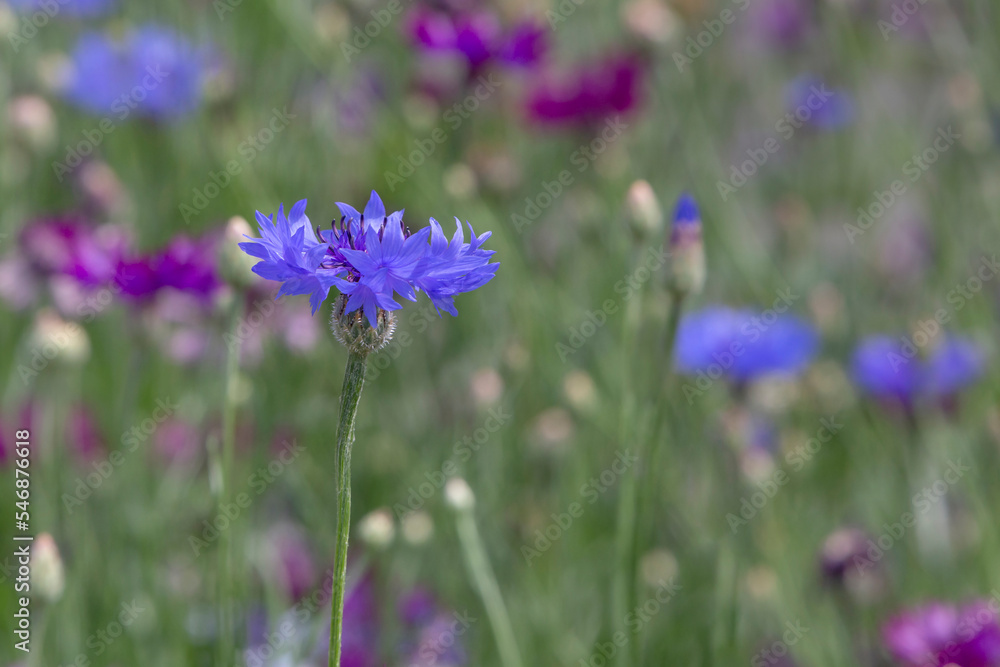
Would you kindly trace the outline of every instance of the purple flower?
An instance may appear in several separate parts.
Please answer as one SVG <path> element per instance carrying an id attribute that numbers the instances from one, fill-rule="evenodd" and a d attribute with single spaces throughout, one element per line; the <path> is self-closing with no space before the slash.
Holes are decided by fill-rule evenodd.
<path id="1" fill-rule="evenodd" d="M 195 239 L 181 235 L 172 239 L 164 249 L 152 258 L 151 263 L 158 278 L 159 287 L 173 288 L 186 293 L 207 297 L 221 286 L 217 271 L 217 240 L 208 236 Z"/>
<path id="2" fill-rule="evenodd" d="M 112 279 L 126 246 L 125 235 L 118 230 L 110 227 L 97 228 L 90 226 L 80 218 L 72 216 L 44 218 L 33 221 L 22 230 L 19 241 L 24 255 L 34 270 L 42 276 L 63 275 L 73 277 L 83 285 L 98 286 Z"/>
<path id="3" fill-rule="evenodd" d="M 202 437 L 197 427 L 186 421 L 176 417 L 170 417 L 159 425 L 153 437 L 152 450 L 160 465 L 176 465 L 183 468 L 188 468 L 198 461 L 204 448 Z"/>
<path id="4" fill-rule="evenodd" d="M 398 615 L 407 626 L 413 626 L 423 624 L 430 620 L 436 612 L 437 604 L 435 597 L 427 588 L 417 587 L 405 595 L 398 603 Z"/>
<path id="5" fill-rule="evenodd" d="M 991 601 L 977 600 L 961 606 L 935 602 L 901 612 L 885 624 L 882 631 L 883 641 L 899 664 L 908 667 L 916 667 L 953 665 L 957 667 L 993 667 L 1000 664 L 1000 626 L 996 610 Z"/>
<path id="6" fill-rule="evenodd" d="M 462 645 L 455 639 L 456 629 L 467 627 L 461 625 L 462 621 L 452 614 L 440 613 L 420 630 L 416 642 L 416 646 L 409 655 L 405 664 L 422 667 L 456 667 L 466 664 L 466 656 Z"/>
<path id="7" fill-rule="evenodd" d="M 79 461 L 84 464 L 88 464 L 100 458 L 104 453 L 106 448 L 104 440 L 90 411 L 85 404 L 79 403 L 72 408 L 67 420 L 68 436 L 68 441 Z"/>
<path id="8" fill-rule="evenodd" d="M 571 72 L 551 72 L 541 77 L 528 95 L 527 106 L 529 117 L 540 123 L 593 125 L 616 113 L 625 113 L 637 107 L 641 99 L 644 68 L 635 56 L 611 56 L 599 62 L 586 64 Z"/>
<path id="9" fill-rule="evenodd" d="M 491 280 L 499 264 L 488 262 L 495 252 L 482 249 L 482 244 L 491 236 L 489 232 L 477 237 L 469 224 L 472 239 L 466 244 L 460 222 L 450 243 L 435 219 L 430 219 L 430 226 L 411 234 L 402 221 L 403 210 L 387 215 L 380 197 L 374 192 L 362 213 L 340 202 L 341 220 L 317 235 L 305 213 L 306 199 L 296 203 L 286 216 L 281 205 L 274 221 L 257 211 L 260 238 L 239 244 L 244 251 L 261 260 L 252 269 L 261 277 L 283 283 L 277 296 L 308 294 L 314 314 L 334 286 L 347 297 L 346 313 L 361 309 L 373 327 L 379 309 L 392 311 L 401 308 L 394 296 L 416 301 L 416 290 L 427 294 L 435 308 L 457 315 L 453 296 L 476 289 Z"/>
<path id="10" fill-rule="evenodd" d="M 379 630 L 378 623 L 378 613 L 375 595 L 373 576 L 371 572 L 365 572 L 347 592 L 344 601 L 344 621 L 342 633 L 342 644 L 341 667 L 374 667 L 379 664 L 377 650 Z M 329 631 L 325 634 L 327 647 L 329 642 Z"/>
<path id="11" fill-rule="evenodd" d="M 117 4 L 117 0 L 58 0 L 57 10 L 53 16 L 84 17 L 93 17 L 102 15 L 112 10 Z M 52 6 L 43 0 L 7 0 L 8 4 L 17 10 L 26 12 L 44 10 L 46 6 Z"/>
<path id="12" fill-rule="evenodd" d="M 267 535 L 271 563 L 274 569 L 270 574 L 279 585 L 288 600 L 295 602 L 309 592 L 317 582 L 317 571 L 308 541 L 301 528 L 289 523 L 280 523 L 272 528 Z"/>
<path id="13" fill-rule="evenodd" d="M 895 339 L 889 336 L 881 335 L 867 338 L 855 350 L 851 365 L 851 372 L 854 382 L 866 393 L 880 400 L 900 405 L 908 409 L 922 399 L 948 399 L 978 379 L 984 371 L 985 355 L 980 347 L 968 339 L 948 335 L 923 359 L 917 358 L 917 350 L 913 344 L 905 339 Z"/>
<path id="14" fill-rule="evenodd" d="M 807 4 L 801 0 L 766 0 L 762 2 L 753 4 L 749 11 L 749 23 L 754 33 L 767 42 L 782 47 L 789 47 L 800 43 L 805 36 L 810 24 L 810 19 Z"/>
<path id="15" fill-rule="evenodd" d="M 544 28 L 532 22 L 519 23 L 509 30 L 504 29 L 496 15 L 489 11 L 445 11 L 420 6 L 409 16 L 408 31 L 412 40 L 427 52 L 459 55 L 467 62 L 470 73 L 475 73 L 492 60 L 497 60 L 511 66 L 530 66 L 541 60 L 547 48 Z"/>
<path id="16" fill-rule="evenodd" d="M 722 306 L 713 306 L 685 315 L 679 326 L 675 348 L 676 365 L 679 372 L 686 374 L 706 374 L 713 379 L 725 374 L 736 382 L 746 382 L 771 374 L 788 375 L 797 374 L 807 366 L 815 355 L 818 345 L 818 334 L 811 325 L 795 316 L 775 314 L 774 310 L 759 314 L 751 310 L 738 310 Z"/>
<path id="17" fill-rule="evenodd" d="M 82 35 L 71 55 L 72 66 L 70 78 L 64 94 L 70 102 L 90 113 L 105 115 L 117 121 L 125 120 L 132 113 L 157 119 L 174 119 L 194 111 L 201 101 L 203 81 L 208 60 L 207 55 L 171 29 L 155 25 L 147 25 L 129 32 L 122 42 L 113 41 L 106 35 L 92 32 Z"/>
<path id="18" fill-rule="evenodd" d="M 830 131 L 840 129 L 850 124 L 854 118 L 854 103 L 851 97 L 846 91 L 827 88 L 824 81 L 814 76 L 804 75 L 790 82 L 786 89 L 786 102 L 789 113 L 796 120 L 792 121 L 796 128 L 803 123 L 807 123 L 816 128 Z"/>
<path id="19" fill-rule="evenodd" d="M 864 575 L 864 570 L 857 567 L 859 563 L 870 564 L 871 560 L 866 558 L 866 553 L 870 548 L 871 540 L 868 533 L 861 529 L 853 527 L 846 527 L 837 530 L 829 535 L 824 542 L 820 555 L 820 567 L 823 575 L 830 582 L 836 584 L 843 584 L 849 577 L 860 574 Z"/>

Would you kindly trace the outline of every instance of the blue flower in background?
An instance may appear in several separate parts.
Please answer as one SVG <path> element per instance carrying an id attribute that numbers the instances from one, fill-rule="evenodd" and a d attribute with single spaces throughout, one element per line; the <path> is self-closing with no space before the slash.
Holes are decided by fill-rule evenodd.
<path id="1" fill-rule="evenodd" d="M 71 71 L 64 94 L 67 100 L 86 111 L 123 120 L 133 113 L 158 119 L 173 119 L 194 111 L 202 100 L 202 86 L 208 64 L 207 52 L 197 48 L 171 29 L 154 25 L 147 25 L 131 31 L 120 43 L 103 34 L 90 32 L 81 36 L 71 55 Z"/>
<path id="2" fill-rule="evenodd" d="M 100 16 L 109 12 L 117 6 L 117 0 L 58 0 L 57 4 L 51 0 L 6 0 L 8 4 L 15 10 L 24 12 L 35 11 L 45 11 L 55 3 L 57 10 L 52 16 L 83 17 L 91 17 Z"/>
<path id="3" fill-rule="evenodd" d="M 476 289 L 492 279 L 499 264 L 488 262 L 495 251 L 484 250 L 481 245 L 491 236 L 489 232 L 477 237 L 470 226 L 471 240 L 466 244 L 461 224 L 456 218 L 457 230 L 449 242 L 438 222 L 431 218 L 430 226 L 411 234 L 402 222 L 403 210 L 387 215 L 382 201 L 374 190 L 363 213 L 344 203 L 338 203 L 342 216 L 339 222 L 317 235 L 305 213 L 306 199 L 295 203 L 287 218 L 281 206 L 275 220 L 256 212 L 260 237 L 239 245 L 246 253 L 261 260 L 252 269 L 262 278 L 283 282 L 279 295 L 309 294 L 312 311 L 316 312 L 333 287 L 348 296 L 345 313 L 361 309 L 373 328 L 379 308 L 390 311 L 401 309 L 396 296 L 415 301 L 417 290 L 427 294 L 435 308 L 457 315 L 453 300 L 456 295 Z"/>
<path id="4" fill-rule="evenodd" d="M 803 370 L 815 356 L 818 346 L 818 335 L 812 326 L 798 317 L 777 314 L 773 311 L 758 313 L 748 309 L 739 310 L 721 306 L 711 306 L 684 316 L 679 326 L 675 348 L 676 367 L 679 372 L 685 374 L 705 373 L 714 378 L 724 375 L 737 382 L 748 382 L 767 375 L 793 375 Z"/>
<path id="5" fill-rule="evenodd" d="M 825 82 L 817 77 L 805 75 L 792 81 L 786 88 L 786 99 L 788 112 L 785 118 L 797 128 L 804 123 L 823 130 L 835 130 L 843 128 L 853 122 L 855 113 L 853 98 L 844 90 L 828 88 Z"/>
<path id="6" fill-rule="evenodd" d="M 878 399 L 899 403 L 910 408 L 918 401 L 925 398 L 938 399 L 951 397 L 974 382 L 982 375 L 985 365 L 985 354 L 979 346 L 967 339 L 953 336 L 946 337 L 924 358 L 918 358 L 916 348 L 910 343 L 884 335 L 870 337 L 859 344 L 854 353 L 851 366 L 852 379 L 864 392 Z"/>

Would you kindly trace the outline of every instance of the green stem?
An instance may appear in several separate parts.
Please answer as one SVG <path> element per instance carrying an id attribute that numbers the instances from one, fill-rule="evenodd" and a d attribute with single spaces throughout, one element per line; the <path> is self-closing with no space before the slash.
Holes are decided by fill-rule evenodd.
<path id="1" fill-rule="evenodd" d="M 629 387 L 625 385 L 621 419 L 621 442 L 636 442 L 638 463 L 631 472 L 622 478 L 617 517 L 616 554 L 618 565 L 615 572 L 612 606 L 616 623 L 623 623 L 629 612 L 637 607 L 637 565 L 640 543 L 637 517 L 639 513 L 644 474 L 649 468 L 647 438 L 644 434 L 634 438 L 638 416 L 634 397 Z M 674 342 L 679 324 L 683 303 L 683 295 L 675 292 L 664 338 L 665 356 L 663 378 L 659 383 L 659 389 L 653 391 L 658 400 L 654 408 L 664 404 L 671 372 Z M 637 650 L 629 641 L 621 650 L 618 664 L 628 667 L 640 664 L 635 657 Z M 627 328 L 625 349 L 632 349 L 630 332 Z"/>
<path id="2" fill-rule="evenodd" d="M 220 487 L 218 496 L 220 512 L 224 511 L 224 507 L 233 502 L 233 477 L 237 399 L 236 393 L 238 377 L 241 338 L 236 333 L 243 312 L 242 301 L 239 294 L 231 312 L 230 329 L 233 333 L 227 354 L 222 423 L 222 446 Z M 235 625 L 233 621 L 234 600 L 233 591 L 233 547 L 234 539 L 232 526 L 222 533 L 218 567 L 220 638 L 220 656 L 227 665 L 235 650 Z"/>
<path id="3" fill-rule="evenodd" d="M 457 528 L 468 568 L 475 582 L 481 597 L 497 643 L 502 665 L 506 667 L 523 667 L 515 636 L 503 598 L 480 537 L 471 509 L 459 509 L 458 513 Z"/>
<path id="4" fill-rule="evenodd" d="M 351 494 L 350 475 L 351 451 L 354 439 L 355 418 L 364 382 L 367 354 L 351 351 L 348 358 L 341 398 L 341 410 L 336 452 L 338 505 L 337 540 L 333 586 L 329 660 L 329 667 L 339 667 L 341 654 L 341 639 L 346 578 L 347 553 L 350 528 Z"/>

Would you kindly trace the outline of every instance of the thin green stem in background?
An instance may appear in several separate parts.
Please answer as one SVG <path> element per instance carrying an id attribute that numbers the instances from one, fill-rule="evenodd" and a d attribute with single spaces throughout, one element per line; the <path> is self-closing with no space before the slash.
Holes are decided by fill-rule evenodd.
<path id="1" fill-rule="evenodd" d="M 350 351 L 348 359 L 341 397 L 341 410 L 337 441 L 337 485 L 338 505 L 337 540 L 333 586 L 329 660 L 329 667 L 339 667 L 341 654 L 341 640 L 346 579 L 347 552 L 349 539 L 351 503 L 351 478 L 350 467 L 356 414 L 365 379 L 366 367 L 366 354 Z"/>
<path id="2" fill-rule="evenodd" d="M 496 640 L 502 666 L 507 667 L 522 667 L 522 662 L 508 613 L 494 573 L 491 567 L 479 534 L 471 508 L 458 509 L 457 527 L 467 566 L 481 597 Z"/>
<path id="3" fill-rule="evenodd" d="M 225 507 L 233 503 L 233 476 L 235 441 L 235 426 L 237 406 L 237 388 L 241 337 L 235 334 L 243 313 L 243 301 L 238 295 L 232 308 L 230 330 L 233 334 L 228 342 L 222 422 L 222 445 L 220 486 L 218 496 L 220 513 L 224 515 Z M 227 664 L 235 652 L 235 625 L 233 619 L 235 604 L 233 593 L 233 529 L 231 525 L 228 530 L 222 532 L 218 568 L 219 604 L 219 651 L 222 664 Z"/>
<path id="4" fill-rule="evenodd" d="M 625 383 L 621 419 L 621 443 L 634 442 L 637 451 L 638 465 L 622 478 L 617 518 L 616 547 L 617 566 L 615 572 L 612 605 L 615 623 L 623 623 L 628 613 L 637 607 L 637 567 L 640 545 L 637 521 L 640 499 L 644 497 L 640 487 L 648 462 L 647 436 L 634 437 L 637 431 L 638 412 L 633 391 L 629 386 L 629 373 L 625 370 Z M 657 405 L 652 406 L 655 411 L 665 401 L 667 384 L 672 367 L 673 348 L 683 305 L 683 295 L 674 293 L 664 338 L 664 346 L 666 353 L 662 378 L 658 378 L 659 389 L 654 389 Z M 630 641 L 620 651 L 618 664 L 629 667 L 639 664 L 635 657 L 637 650 Z M 626 322 L 623 349 L 630 351 L 633 333 Z"/>

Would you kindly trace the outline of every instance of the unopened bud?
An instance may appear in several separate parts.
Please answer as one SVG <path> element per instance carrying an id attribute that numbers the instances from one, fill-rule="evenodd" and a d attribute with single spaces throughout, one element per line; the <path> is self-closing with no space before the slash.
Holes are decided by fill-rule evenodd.
<path id="1" fill-rule="evenodd" d="M 89 338 L 83 328 L 78 323 L 65 321 L 53 310 L 46 309 L 37 313 L 30 340 L 33 350 L 32 357 L 37 356 L 73 365 L 81 364 L 89 358 L 90 348 Z"/>
<path id="2" fill-rule="evenodd" d="M 336 339 L 351 351 L 359 354 L 366 355 L 382 348 L 390 341 L 396 327 L 396 317 L 389 311 L 379 308 L 376 317 L 376 326 L 372 327 L 360 308 L 351 312 L 346 312 L 348 298 L 344 295 L 340 295 L 335 302 L 331 319 L 331 329 Z"/>
<path id="3" fill-rule="evenodd" d="M 657 44 L 664 44 L 677 34 L 680 26 L 678 19 L 668 4 L 662 0 L 631 0 L 622 7 L 622 15 L 626 26 L 630 31 L 638 36 Z"/>
<path id="4" fill-rule="evenodd" d="M 425 544 L 433 534 L 434 529 L 434 525 L 430 515 L 421 510 L 408 513 L 401 521 L 403 538 L 409 543 L 415 545 Z"/>
<path id="5" fill-rule="evenodd" d="M 377 509 L 364 516 L 358 524 L 358 535 L 363 542 L 376 549 L 382 549 L 391 544 L 395 534 L 395 527 L 391 513 L 385 509 Z"/>
<path id="6" fill-rule="evenodd" d="M 445 487 L 445 497 L 447 502 L 455 509 L 461 511 L 473 509 L 475 502 L 475 498 L 472 490 L 466 481 L 460 477 L 453 477 L 447 483 Z"/>
<path id="7" fill-rule="evenodd" d="M 651 185 L 645 180 L 636 180 L 630 187 L 627 193 L 625 202 L 629 221 L 634 231 L 638 236 L 643 238 L 653 236 L 663 228 L 663 215 L 661 207 Z"/>
<path id="8" fill-rule="evenodd" d="M 39 150 L 48 149 L 54 142 L 56 134 L 56 123 L 55 116 L 51 107 L 45 99 L 37 95 L 22 95 L 11 100 L 8 106 L 7 115 L 10 126 L 14 131 L 14 137 L 23 139 L 29 147 Z"/>
<path id="9" fill-rule="evenodd" d="M 31 549 L 31 587 L 33 592 L 50 602 L 56 602 L 61 596 L 64 589 L 65 580 L 63 564 L 57 544 L 51 535 L 46 532 L 38 535 Z"/>
<path id="10" fill-rule="evenodd" d="M 677 200 L 671 231 L 669 245 L 669 253 L 672 259 L 671 289 L 677 294 L 682 296 L 699 293 L 705 284 L 706 270 L 702 234 L 702 226 L 697 204 L 690 194 L 685 193 Z"/>
<path id="11" fill-rule="evenodd" d="M 223 277 L 231 284 L 237 287 L 248 287 L 255 282 L 255 276 L 252 272 L 252 267 L 257 263 L 258 259 L 245 253 L 238 244 L 247 242 L 247 237 L 253 236 L 250 226 L 242 216 L 232 216 L 227 223 L 219 254 L 219 263 Z"/>

